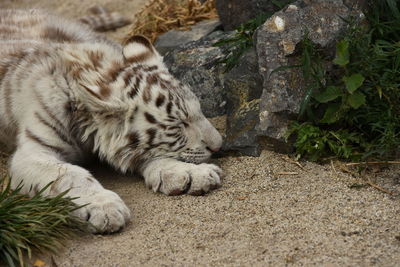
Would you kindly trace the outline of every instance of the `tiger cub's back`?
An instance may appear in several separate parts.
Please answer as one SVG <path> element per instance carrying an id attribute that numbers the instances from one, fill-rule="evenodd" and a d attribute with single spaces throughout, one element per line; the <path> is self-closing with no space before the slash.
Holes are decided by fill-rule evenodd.
<path id="1" fill-rule="evenodd" d="M 87 25 L 71 22 L 50 14 L 43 10 L 34 9 L 28 10 L 7 10 L 0 10 L 0 138 L 6 146 L 1 146 L 6 150 L 10 150 L 14 148 L 13 139 L 17 133 L 17 129 L 16 122 L 13 118 L 11 108 L 16 100 L 15 92 L 13 92 L 22 77 L 28 75 L 24 69 L 19 67 L 28 64 L 28 61 L 35 62 L 36 59 L 51 55 L 54 48 L 61 47 L 66 44 L 91 42 L 100 41 L 106 42 L 105 38 L 92 31 Z M 35 70 L 34 66 L 30 66 L 30 76 Z"/>

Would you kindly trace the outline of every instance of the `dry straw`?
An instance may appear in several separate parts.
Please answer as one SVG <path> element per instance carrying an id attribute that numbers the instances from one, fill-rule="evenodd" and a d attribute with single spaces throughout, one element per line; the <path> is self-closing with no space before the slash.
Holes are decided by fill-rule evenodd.
<path id="1" fill-rule="evenodd" d="M 207 0 L 202 3 L 197 0 L 151 0 L 136 16 L 133 29 L 130 35 L 135 35 L 139 34 L 145 36 L 154 42 L 158 36 L 172 29 L 187 30 L 193 25 L 200 21 L 217 17 L 217 13 L 215 7 L 215 0 Z"/>

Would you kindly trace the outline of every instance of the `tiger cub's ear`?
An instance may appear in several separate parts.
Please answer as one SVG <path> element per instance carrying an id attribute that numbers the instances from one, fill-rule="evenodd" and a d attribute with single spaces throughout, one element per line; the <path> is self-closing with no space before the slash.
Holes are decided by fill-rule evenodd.
<path id="1" fill-rule="evenodd" d="M 145 63 L 150 65 L 151 64 L 159 64 L 162 58 L 151 43 L 145 36 L 135 35 L 126 40 L 123 49 L 123 54 L 126 61 L 133 64 L 136 63 L 141 64 Z"/>

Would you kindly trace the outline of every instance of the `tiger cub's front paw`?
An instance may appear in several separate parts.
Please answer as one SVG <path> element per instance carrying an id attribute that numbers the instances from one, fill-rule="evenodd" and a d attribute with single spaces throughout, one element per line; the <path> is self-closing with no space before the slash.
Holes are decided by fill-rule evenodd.
<path id="1" fill-rule="evenodd" d="M 197 165 L 189 163 L 178 162 L 154 169 L 149 174 L 146 178 L 146 184 L 156 192 L 161 192 L 168 195 L 177 195 L 185 193 L 193 195 L 202 195 L 215 188 L 219 187 L 221 183 L 221 177 L 223 173 L 221 169 L 215 165 L 202 163 L 204 164 Z"/>
<path id="2" fill-rule="evenodd" d="M 121 230 L 129 221 L 131 217 L 130 211 L 119 196 L 115 193 L 105 189 L 88 196 L 82 196 L 75 200 L 78 205 L 87 205 L 77 210 L 76 215 L 82 219 L 87 220 L 90 224 L 89 228 L 92 233 L 112 233 Z"/>

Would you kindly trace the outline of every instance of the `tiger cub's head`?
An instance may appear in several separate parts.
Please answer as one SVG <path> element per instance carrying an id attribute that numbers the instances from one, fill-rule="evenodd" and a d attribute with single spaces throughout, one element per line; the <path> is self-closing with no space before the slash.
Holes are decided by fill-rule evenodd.
<path id="1" fill-rule="evenodd" d="M 159 158 L 173 158 L 192 163 L 200 163 L 209 159 L 212 154 L 220 149 L 223 138 L 205 117 L 201 110 L 199 101 L 195 95 L 188 87 L 177 80 L 170 74 L 163 63 L 162 58 L 146 38 L 139 36 L 134 36 L 127 41 L 122 50 L 104 51 L 100 48 L 94 52 L 97 56 L 92 55 L 82 56 L 88 61 L 96 60 L 97 69 L 89 70 L 84 69 L 79 75 L 78 113 L 77 120 L 82 130 L 82 140 L 93 139 L 93 149 L 98 152 L 101 157 L 123 171 L 137 169 L 148 161 Z"/>

